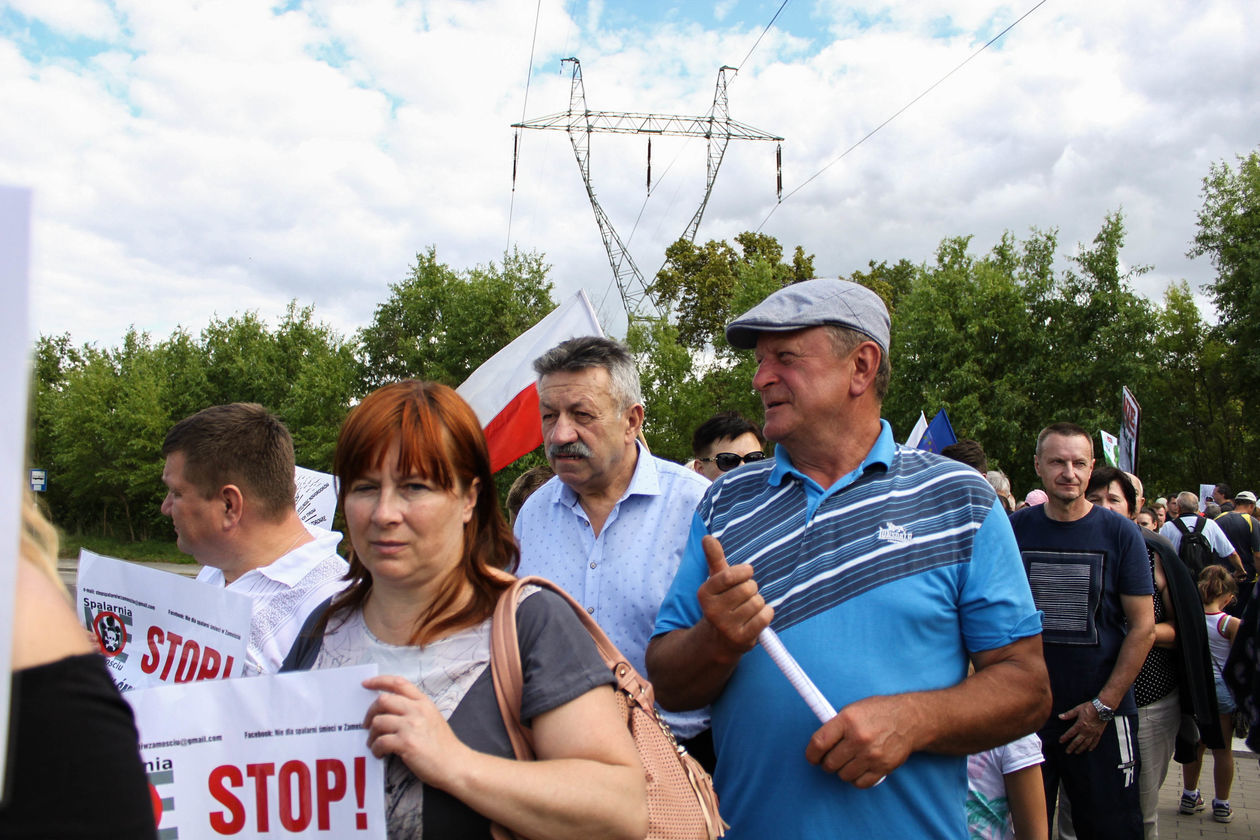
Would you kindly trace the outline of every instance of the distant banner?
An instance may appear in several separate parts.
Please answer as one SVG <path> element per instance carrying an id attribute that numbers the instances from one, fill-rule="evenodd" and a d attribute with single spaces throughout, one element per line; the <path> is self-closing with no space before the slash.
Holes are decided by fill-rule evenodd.
<path id="1" fill-rule="evenodd" d="M 1138 446 L 1141 410 L 1140 406 L 1128 388 L 1124 387 L 1122 392 L 1123 410 L 1123 421 L 1120 432 L 1119 439 L 1118 465 L 1121 470 L 1135 474 L 1138 474 Z"/>
<path id="2" fill-rule="evenodd" d="M 1215 489 L 1215 484 L 1199 484 L 1199 496 L 1198 511 L 1201 513 L 1205 512 L 1207 503 L 1212 500 Z"/>
<path id="3" fill-rule="evenodd" d="M 336 508 L 337 496 L 334 475 L 297 466 L 295 472 L 295 478 L 297 490 L 295 500 L 297 513 L 305 524 L 333 531 L 333 519 Z"/>
<path id="4" fill-rule="evenodd" d="M 86 628 L 93 632 L 111 675 L 121 691 L 167 684 L 226 679 L 244 675 L 253 599 L 248 596 L 133 563 L 80 550 L 77 608 Z"/>
<path id="5" fill-rule="evenodd" d="M 155 688 L 131 692 L 125 696 L 135 712 L 160 840 L 199 840 L 203 838 L 271 838 L 292 836 L 378 840 L 385 839 L 383 761 L 370 755 L 361 721 L 376 694 L 361 687 L 361 682 L 378 672 L 373 665 Z"/>
<path id="6" fill-rule="evenodd" d="M 1118 466 L 1118 450 L 1119 442 L 1117 437 L 1103 430 L 1099 431 L 1102 442 L 1102 447 L 1104 458 L 1107 464 L 1113 467 Z"/>

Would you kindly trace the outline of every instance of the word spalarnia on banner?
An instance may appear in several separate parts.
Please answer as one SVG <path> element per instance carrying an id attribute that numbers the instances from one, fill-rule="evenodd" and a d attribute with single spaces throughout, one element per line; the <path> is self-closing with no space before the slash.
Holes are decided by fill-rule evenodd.
<path id="1" fill-rule="evenodd" d="M 134 691 L 125 695 L 135 712 L 161 840 L 231 837 L 236 838 L 319 837 L 385 840 L 383 762 L 370 754 L 361 720 L 376 694 L 360 687 L 363 680 L 377 673 L 375 665 L 278 675 L 197 682 Z"/>
<path id="2" fill-rule="evenodd" d="M 246 595 L 133 563 L 81 550 L 77 579 L 77 597 L 80 615 L 86 629 L 91 630 L 112 677 L 122 692 L 159 685 L 230 678 L 246 673 L 252 600 Z"/>

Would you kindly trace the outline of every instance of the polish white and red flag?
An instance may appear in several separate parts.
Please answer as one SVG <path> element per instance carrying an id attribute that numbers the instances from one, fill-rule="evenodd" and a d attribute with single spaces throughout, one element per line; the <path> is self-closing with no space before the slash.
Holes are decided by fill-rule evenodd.
<path id="1" fill-rule="evenodd" d="M 542 440 L 535 372 L 532 366 L 534 360 L 563 341 L 580 336 L 604 336 L 595 312 L 585 293 L 580 291 L 561 305 L 479 367 L 457 390 L 475 411 L 482 425 L 488 444 L 492 471 L 497 471 L 539 446 Z"/>

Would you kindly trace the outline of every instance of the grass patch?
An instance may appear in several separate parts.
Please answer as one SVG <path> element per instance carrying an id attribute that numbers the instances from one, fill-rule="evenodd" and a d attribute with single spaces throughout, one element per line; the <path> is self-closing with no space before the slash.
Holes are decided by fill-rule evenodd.
<path id="1" fill-rule="evenodd" d="M 181 552 L 174 541 L 153 540 L 136 542 L 94 535 L 67 534 L 59 530 L 60 542 L 59 555 L 64 558 L 77 557 L 81 548 L 85 548 L 98 554 L 131 561 L 150 562 L 165 562 L 185 564 L 195 564 L 193 558 Z"/>

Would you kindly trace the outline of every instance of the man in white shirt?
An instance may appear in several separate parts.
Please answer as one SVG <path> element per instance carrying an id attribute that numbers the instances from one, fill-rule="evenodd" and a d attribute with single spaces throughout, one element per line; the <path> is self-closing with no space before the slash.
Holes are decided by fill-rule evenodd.
<path id="1" fill-rule="evenodd" d="M 307 616 L 316 606 L 341 590 L 348 565 L 336 552 L 341 534 L 305 525 L 295 511 L 295 465 L 292 438 L 280 420 L 258 404 L 237 403 L 209 407 L 179 422 L 168 433 L 162 447 L 165 462 L 162 479 L 168 490 L 161 512 L 172 518 L 179 548 L 203 566 L 196 580 L 212 585 L 225 586 L 252 597 L 253 604 L 246 674 L 276 673 Z"/>
<path id="2" fill-rule="evenodd" d="M 1178 494 L 1176 500 L 1179 515 L 1175 518 L 1171 516 L 1158 532 L 1172 543 L 1174 550 L 1180 552 L 1183 533 L 1190 531 L 1201 531 L 1210 546 L 1216 562 L 1230 570 L 1238 580 L 1245 580 L 1247 575 L 1241 559 L 1226 535 L 1215 521 L 1197 515 L 1198 499 L 1196 494 L 1186 491 Z M 1192 574 L 1198 575 L 1202 569 L 1192 569 Z"/>

